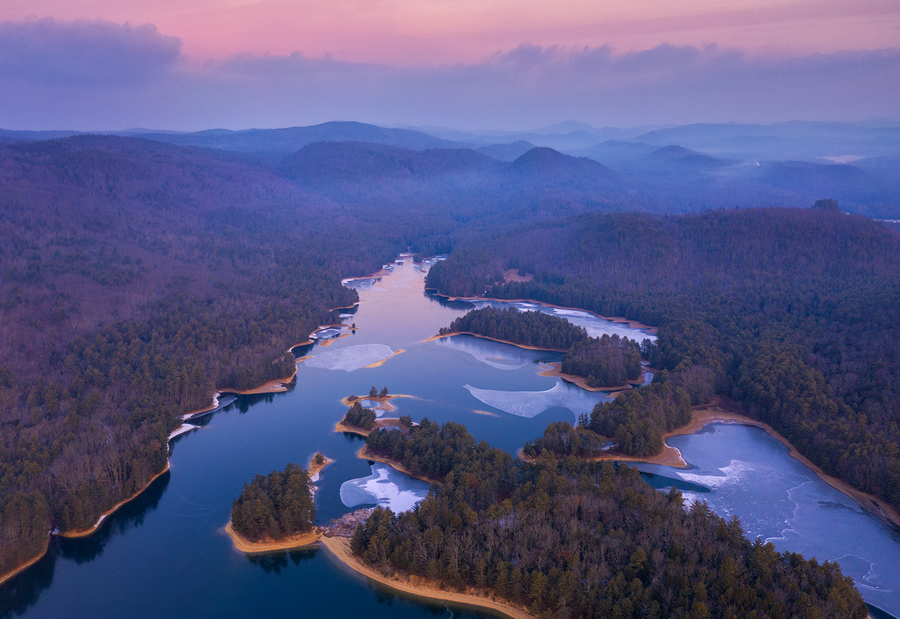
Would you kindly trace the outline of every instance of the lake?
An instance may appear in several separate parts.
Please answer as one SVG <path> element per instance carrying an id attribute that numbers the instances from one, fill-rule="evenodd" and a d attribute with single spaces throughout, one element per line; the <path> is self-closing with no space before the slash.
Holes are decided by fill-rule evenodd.
<path id="1" fill-rule="evenodd" d="M 243 484 L 292 462 L 305 466 L 316 451 L 336 460 L 322 471 L 315 500 L 320 524 L 360 507 L 377 503 L 404 509 L 425 495 L 428 487 L 387 467 L 355 458 L 363 439 L 332 431 L 346 410 L 342 397 L 367 394 L 372 386 L 413 397 L 393 399 L 397 415 L 463 423 L 476 438 L 514 453 L 527 441 L 539 437 L 550 421 L 573 421 L 609 394 L 586 391 L 539 373 L 562 354 L 527 350 L 466 335 L 424 342 L 474 305 L 425 293 L 424 276 L 430 263 L 415 265 L 406 257 L 383 277 L 345 281 L 360 292 L 360 305 L 341 314 L 346 327 L 320 332 L 318 343 L 294 352 L 312 357 L 299 365 L 296 384 L 288 393 L 240 397 L 220 411 L 196 421 L 200 428 L 177 437 L 171 443 L 170 469 L 142 495 L 105 520 L 97 534 L 80 540 L 53 539 L 49 553 L 34 566 L 0 587 L 0 617 L 244 617 L 300 615 L 327 617 L 363 616 L 401 618 L 451 616 L 443 605 L 406 600 L 375 587 L 334 561 L 321 549 L 249 557 L 236 551 L 222 530 Z M 696 468 L 678 472 L 664 467 L 643 467 L 659 486 L 678 485 L 689 500 L 706 499 L 718 514 L 740 516 L 748 534 L 772 540 L 778 547 L 837 561 L 858 583 L 867 601 L 900 616 L 894 583 L 900 582 L 900 539 L 845 496 L 831 489 L 788 454 L 781 444 L 757 429 L 718 424 L 694 435 L 669 439 Z M 561 314 L 595 335 L 606 332 L 642 340 L 652 335 L 581 312 L 518 303 L 519 309 Z M 485 617 L 453 609 L 452 616 Z"/>

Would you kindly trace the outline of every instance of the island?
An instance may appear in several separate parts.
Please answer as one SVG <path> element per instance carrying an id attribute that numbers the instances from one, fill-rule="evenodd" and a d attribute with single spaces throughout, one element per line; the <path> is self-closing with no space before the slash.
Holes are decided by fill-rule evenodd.
<path id="1" fill-rule="evenodd" d="M 368 396 L 357 396 L 353 395 L 343 399 L 342 403 L 350 407 L 343 417 L 335 426 L 335 431 L 352 433 L 367 437 L 374 429 L 393 427 L 405 432 L 411 427 L 415 425 L 407 414 L 398 418 L 381 418 L 377 416 L 376 410 L 389 411 L 395 411 L 396 407 L 390 403 L 390 399 L 410 397 L 402 394 L 390 395 L 386 387 L 379 393 L 373 385 Z M 367 408 L 362 405 L 362 401 L 370 401 L 375 405 Z"/>
<path id="2" fill-rule="evenodd" d="M 330 459 L 322 454 L 317 452 L 311 459 L 308 468 L 310 480 L 315 481 L 320 472 L 328 465 L 334 462 L 334 460 Z"/>
<path id="3" fill-rule="evenodd" d="M 252 481 L 245 484 L 239 496 L 233 503 L 230 522 L 226 526 L 226 531 L 239 549 L 249 552 L 293 548 L 311 543 L 318 539 L 318 533 L 314 525 L 316 516 L 312 487 L 308 471 L 290 462 L 283 471 L 274 471 L 266 476 L 256 475 Z"/>
<path id="4" fill-rule="evenodd" d="M 603 334 L 600 338 L 589 337 L 584 328 L 576 326 L 562 318 L 536 311 L 520 311 L 514 308 L 500 309 L 489 306 L 471 311 L 453 321 L 449 327 L 441 328 L 436 339 L 456 335 L 471 335 L 528 349 L 545 350 L 566 353 L 561 362 L 554 362 L 542 375 L 559 377 L 587 390 L 625 390 L 642 380 L 641 355 L 649 348 L 649 339 L 644 346 L 623 336 Z"/>

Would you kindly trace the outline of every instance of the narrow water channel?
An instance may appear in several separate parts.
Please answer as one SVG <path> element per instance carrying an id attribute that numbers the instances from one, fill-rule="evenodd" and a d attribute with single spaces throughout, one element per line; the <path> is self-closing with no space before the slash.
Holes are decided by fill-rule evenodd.
<path id="1" fill-rule="evenodd" d="M 347 281 L 360 292 L 361 304 L 341 316 L 346 327 L 321 334 L 318 345 L 295 353 L 311 357 L 300 365 L 295 386 L 288 393 L 240 397 L 217 413 L 196 421 L 202 427 L 172 440 L 171 469 L 139 497 L 106 520 L 97 535 L 77 540 L 53 539 L 49 553 L 33 567 L 0 587 L 0 617 L 224 617 L 297 616 L 391 618 L 450 616 L 444 606 L 403 599 L 372 586 L 334 562 L 323 549 L 249 557 L 234 550 L 222 528 L 228 520 L 232 502 L 246 481 L 294 462 L 304 466 L 318 450 L 336 461 L 321 473 L 315 500 L 321 524 L 361 506 L 379 503 L 400 509 L 425 495 L 425 485 L 385 467 L 355 458 L 362 439 L 333 431 L 346 409 L 342 397 L 367 394 L 372 386 L 412 397 L 395 399 L 396 415 L 464 423 L 476 438 L 514 453 L 527 441 L 539 436 L 550 421 L 572 421 L 609 395 L 589 392 L 540 373 L 561 354 L 527 350 L 466 335 L 424 342 L 474 305 L 449 301 L 424 292 L 425 266 L 403 259 L 384 277 Z M 702 497 L 720 514 L 741 516 L 748 534 L 772 540 L 778 547 L 837 561 L 857 581 L 866 600 L 899 616 L 900 540 L 843 495 L 835 496 L 814 474 L 749 428 L 710 426 L 700 434 L 672 439 L 696 468 L 678 473 L 671 469 L 647 467 L 663 485 L 676 483 L 692 501 Z M 520 309 L 545 311 L 566 317 L 597 335 L 606 331 L 642 340 L 649 334 L 581 312 L 517 304 Z M 784 485 L 771 485 L 772 470 L 785 476 Z M 835 531 L 834 536 L 812 534 L 823 527 Z M 859 541 L 853 549 L 844 548 L 850 539 Z M 483 615 L 453 611 L 456 617 Z"/>

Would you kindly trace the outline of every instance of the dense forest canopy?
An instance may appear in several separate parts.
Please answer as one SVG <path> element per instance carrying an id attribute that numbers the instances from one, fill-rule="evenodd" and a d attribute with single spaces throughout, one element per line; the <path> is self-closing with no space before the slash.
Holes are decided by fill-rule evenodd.
<path id="1" fill-rule="evenodd" d="M 656 346 L 649 351 L 652 366 L 670 371 L 672 380 L 686 391 L 693 403 L 703 403 L 716 393 L 727 394 L 744 404 L 753 417 L 771 424 L 809 458 L 828 471 L 900 508 L 900 349 L 896 345 L 897 326 L 900 322 L 900 234 L 870 220 L 828 210 L 752 209 L 711 212 L 681 217 L 660 217 L 643 214 L 586 215 L 559 222 L 521 226 L 517 231 L 485 235 L 460 247 L 430 271 L 427 284 L 445 294 L 465 297 L 489 288 L 491 296 L 530 299 L 635 319 L 660 327 Z M 535 275 L 529 282 L 498 283 L 507 268 Z"/>
<path id="2" fill-rule="evenodd" d="M 386 453 L 410 470 L 429 473 L 442 481 L 416 508 L 398 515 L 378 507 L 352 538 L 351 547 L 363 560 L 390 575 L 414 574 L 438 581 L 450 589 L 472 587 L 491 589 L 499 597 L 539 616 L 558 617 L 753 618 L 824 617 L 863 619 L 868 610 L 848 577 L 833 563 L 819 564 L 793 553 L 777 553 L 771 545 L 747 540 L 736 517 L 727 521 L 711 513 L 705 503 L 698 501 L 685 510 L 680 493 L 674 488 L 666 495 L 645 484 L 634 467 L 594 464 L 571 458 L 524 465 L 504 452 L 479 443 L 458 424 L 436 425 L 425 420 L 407 434 L 379 429 L 366 440 L 368 448 Z"/>
<path id="3" fill-rule="evenodd" d="M 590 338 L 577 342 L 568 350 L 561 363 L 561 371 L 566 374 L 585 377 L 588 385 L 595 388 L 619 386 L 625 385 L 629 381 L 638 381 L 641 377 L 641 346 L 635 341 L 619 337 L 616 333 L 611 336 L 605 334 L 598 338 Z M 649 348 L 649 339 L 646 344 Z"/>
<path id="4" fill-rule="evenodd" d="M 871 222 L 837 213 L 763 210 L 674 218 L 608 213 L 628 209 L 688 211 L 753 199 L 727 184 L 693 201 L 689 187 L 663 174 L 645 186 L 637 175 L 543 149 L 523 151 L 507 161 L 393 132 L 389 149 L 354 142 L 308 146 L 283 156 L 242 154 L 100 135 L 27 142 L 14 137 L 0 143 L 0 230 L 6 240 L 0 255 L 0 573 L 40 553 L 51 530 L 88 529 L 103 512 L 135 492 L 166 466 L 168 436 L 183 413 L 208 404 L 214 388 L 244 389 L 292 374 L 295 362 L 287 350 L 358 297 L 340 284 L 341 277 L 370 273 L 409 247 L 425 256 L 453 251 L 449 260 L 434 267 L 428 283 L 451 295 L 480 294 L 512 267 L 536 275 L 532 282 L 495 286 L 491 294 L 533 298 L 662 326 L 651 360 L 697 403 L 715 393 L 731 393 L 793 440 L 806 455 L 861 487 L 900 503 L 897 431 L 900 362 L 892 333 L 898 321 L 898 236 Z M 458 463 L 449 455 L 415 465 L 435 479 L 447 478 Z M 798 195 L 770 184 L 762 193 L 783 204 Z M 458 434 L 441 438 L 450 452 L 463 440 Z M 347 173 L 362 160 L 366 174 Z"/>
<path id="5" fill-rule="evenodd" d="M 278 540 L 293 535 L 310 531 L 315 524 L 316 512 L 310 479 L 307 471 L 295 464 L 289 462 L 284 471 L 274 471 L 267 476 L 256 475 L 252 481 L 245 484 L 238 498 L 234 501 L 231 514 L 231 521 L 234 531 L 251 541 L 270 540 Z"/>
<path id="6" fill-rule="evenodd" d="M 577 342 L 588 338 L 585 330 L 561 318 L 540 312 L 526 312 L 511 308 L 501 309 L 489 307 L 471 311 L 453 321 L 448 328 L 441 328 L 440 334 L 444 335 L 452 333 L 471 333 L 516 344 L 546 349 L 567 350 Z"/>
<path id="7" fill-rule="evenodd" d="M 372 272 L 409 245 L 405 232 L 394 225 L 370 239 L 353 215 L 317 200 L 286 179 L 242 156 L 119 138 L 88 136 L 51 141 L 0 146 L 0 231 L 7 240 L 0 249 L 0 300 L 3 318 L 0 331 L 0 573 L 39 553 L 51 529 L 70 530 L 92 526 L 101 513 L 132 494 L 166 466 L 166 436 L 179 424 L 178 415 L 209 404 L 214 388 L 246 389 L 293 373 L 294 361 L 286 349 L 304 340 L 320 324 L 333 321 L 331 309 L 356 302 L 356 293 L 340 285 L 341 276 Z"/>
<path id="8" fill-rule="evenodd" d="M 641 378 L 641 346 L 635 342 L 617 335 L 610 336 L 605 334 L 599 338 L 589 337 L 584 329 L 576 326 L 564 319 L 537 311 L 521 311 L 514 308 L 500 309 L 489 306 L 469 312 L 453 321 L 450 326 L 440 329 L 440 335 L 469 333 L 518 345 L 566 352 L 561 363 L 561 372 L 584 378 L 590 387 L 620 387 Z M 650 343 L 648 339 L 644 345 L 649 348 Z"/>
<path id="9" fill-rule="evenodd" d="M 347 425 L 365 430 L 370 430 L 374 427 L 377 415 L 373 409 L 363 407 L 358 401 L 352 404 L 343 418 L 342 422 Z"/>

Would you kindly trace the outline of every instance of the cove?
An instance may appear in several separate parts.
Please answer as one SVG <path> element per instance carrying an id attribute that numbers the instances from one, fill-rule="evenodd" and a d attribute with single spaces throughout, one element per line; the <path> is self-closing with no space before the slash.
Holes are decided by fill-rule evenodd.
<path id="1" fill-rule="evenodd" d="M 447 300 L 424 291 L 424 276 L 430 264 L 416 265 L 405 257 L 380 276 L 345 281 L 360 292 L 359 306 L 343 311 L 342 322 L 356 327 L 326 332 L 319 343 L 295 350 L 295 355 L 311 357 L 299 365 L 295 385 L 286 393 L 242 396 L 213 414 L 191 421 L 202 427 L 172 440 L 169 470 L 144 493 L 105 520 L 98 533 L 82 539 L 52 540 L 50 551 L 37 564 L 0 587 L 0 617 L 245 617 L 302 615 L 329 617 L 355 616 L 408 618 L 450 616 L 444 605 L 404 599 L 371 585 L 318 549 L 249 557 L 235 550 L 222 529 L 243 483 L 293 462 L 303 465 L 318 451 L 336 461 L 322 471 L 315 499 L 321 524 L 368 503 L 423 492 L 409 477 L 384 471 L 355 456 L 363 442 L 359 436 L 334 432 L 334 426 L 347 409 L 340 399 L 387 387 L 391 393 L 414 396 L 392 400 L 398 410 L 390 414 L 464 423 L 476 438 L 514 453 L 527 441 L 539 436 L 550 421 L 572 421 L 609 395 L 602 392 L 589 393 L 556 378 L 539 375 L 548 362 L 560 361 L 561 353 L 527 350 L 466 335 L 424 342 L 474 306 L 472 302 Z M 681 448 L 689 462 L 698 467 L 684 473 L 717 476 L 715 463 L 703 464 L 702 455 L 732 449 L 720 436 L 706 431 L 678 439 L 710 438 L 712 444 Z M 767 481 L 750 476 L 741 482 L 747 505 L 731 508 L 744 520 L 759 512 L 753 501 Z M 720 488 L 686 476 L 679 481 L 687 496 L 694 492 L 712 504 Z M 580 312 L 571 316 L 589 323 L 590 330 L 622 333 L 629 328 Z M 898 540 L 876 532 L 865 543 L 899 549 Z M 771 449 L 758 456 L 778 468 L 786 454 Z M 633 329 L 625 334 L 639 341 L 651 335 Z M 804 535 L 786 536 L 785 544 L 804 543 Z M 483 617 L 487 615 L 453 609 L 454 616 Z M 672 469 L 661 469 L 659 476 L 673 478 Z M 839 522 L 851 515 L 835 508 Z M 553 313 L 553 308 L 521 307 Z M 817 518 L 800 511 L 798 517 Z"/>

